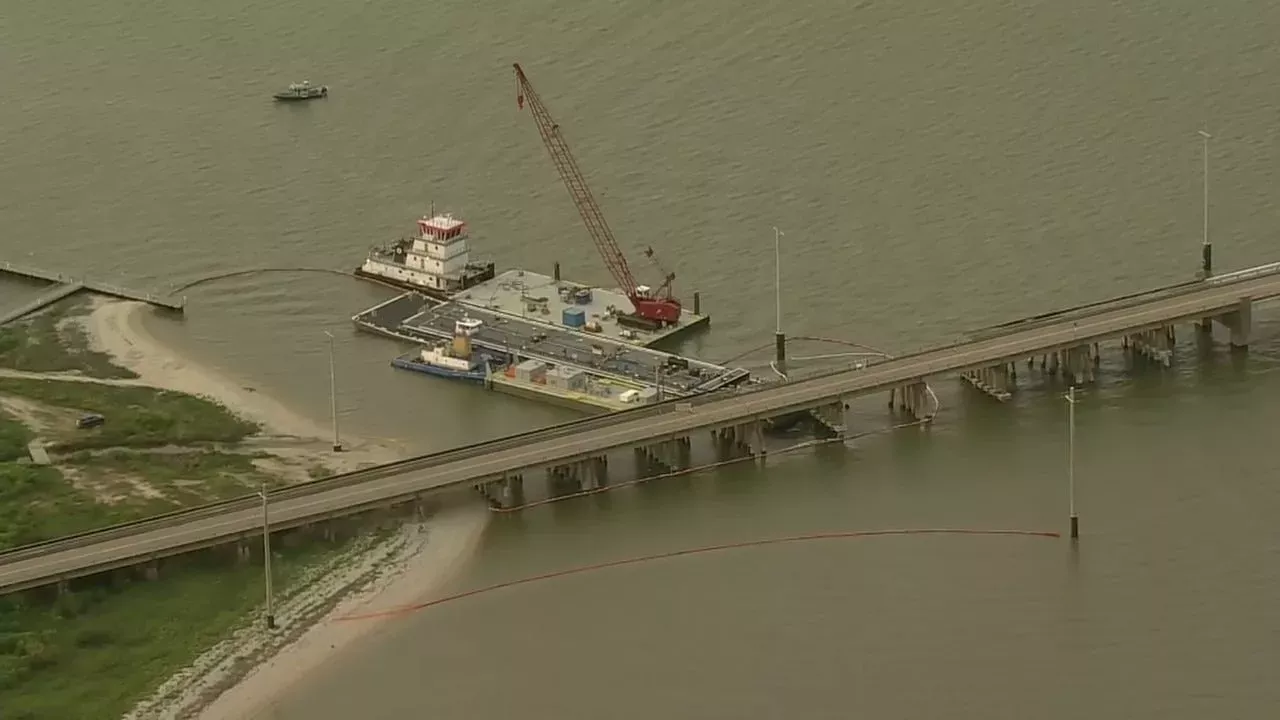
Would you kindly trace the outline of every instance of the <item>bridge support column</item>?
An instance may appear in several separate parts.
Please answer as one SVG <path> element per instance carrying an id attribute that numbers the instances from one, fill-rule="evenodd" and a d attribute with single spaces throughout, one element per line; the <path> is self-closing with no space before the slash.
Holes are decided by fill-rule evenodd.
<path id="1" fill-rule="evenodd" d="M 1230 330 L 1230 346 L 1234 349 L 1244 349 L 1248 347 L 1250 340 L 1252 320 L 1252 304 L 1251 299 L 1246 297 L 1238 300 L 1237 309 L 1218 318 L 1219 322 Z"/>
<path id="2" fill-rule="evenodd" d="M 844 438 L 846 431 L 846 404 L 842 400 L 835 403 L 819 406 L 808 411 L 809 416 L 816 422 L 815 435 L 822 439 L 827 439 L 839 437 Z"/>
<path id="3" fill-rule="evenodd" d="M 147 562 L 144 566 L 144 577 L 150 581 L 155 581 L 159 579 L 159 561 L 154 559 Z"/>
<path id="4" fill-rule="evenodd" d="M 750 444 L 750 429 L 749 425 L 740 425 L 733 428 L 734 446 L 734 457 L 738 459 L 752 455 L 752 450 Z"/>
<path id="5" fill-rule="evenodd" d="M 924 381 L 914 383 L 913 388 L 916 397 L 914 417 L 918 420 L 923 420 L 930 417 L 929 403 L 929 387 Z"/>
<path id="6" fill-rule="evenodd" d="M 608 485 L 608 459 L 607 455 L 592 457 L 590 461 L 591 473 L 593 475 L 596 487 L 603 487 Z"/>
<path id="7" fill-rule="evenodd" d="M 245 564 L 250 560 L 251 554 L 250 546 L 247 540 L 241 539 L 236 544 L 236 556 L 237 564 Z"/>
<path id="8" fill-rule="evenodd" d="M 504 478 L 500 483 L 499 500 L 504 509 L 510 509 L 524 504 L 524 495 L 523 478 L 519 475 L 512 475 Z"/>
<path id="9" fill-rule="evenodd" d="M 753 424 L 754 440 L 757 459 L 762 466 L 766 464 L 767 452 L 764 441 L 764 433 L 763 420 L 757 418 Z"/>
<path id="10" fill-rule="evenodd" d="M 971 385 L 984 393 L 1002 402 L 1006 401 L 1012 396 L 1008 388 L 1012 383 L 1008 375 L 1008 364 L 1002 364 L 997 366 L 968 371 L 961 376 Z M 924 383 L 912 387 L 918 391 L 919 396 L 916 400 L 917 408 L 923 408 L 926 401 L 924 397 Z M 912 415 L 919 420 L 921 414 L 917 412 Z"/>
<path id="11" fill-rule="evenodd" d="M 1166 327 L 1155 331 L 1145 331 L 1128 336 L 1128 344 L 1134 354 L 1167 367 L 1171 365 L 1173 355 L 1170 340 L 1171 334 Z"/>
<path id="12" fill-rule="evenodd" d="M 741 446 L 738 428 L 730 426 L 721 430 L 722 435 L 721 460 L 724 461 L 735 459 L 740 456 Z"/>
<path id="13" fill-rule="evenodd" d="M 595 458 L 588 459 L 575 463 L 575 473 L 579 488 L 584 491 L 588 491 L 597 489 L 601 487 Z"/>
<path id="14" fill-rule="evenodd" d="M 692 442 L 690 436 L 683 436 L 676 439 L 680 464 L 683 470 L 693 467 L 692 456 Z"/>
<path id="15" fill-rule="evenodd" d="M 1064 373 L 1072 385 L 1079 385 L 1086 383 L 1093 382 L 1095 378 L 1094 369 L 1096 364 L 1093 355 L 1093 345 L 1082 345 L 1067 349 L 1064 353 L 1067 358 L 1064 367 Z"/>

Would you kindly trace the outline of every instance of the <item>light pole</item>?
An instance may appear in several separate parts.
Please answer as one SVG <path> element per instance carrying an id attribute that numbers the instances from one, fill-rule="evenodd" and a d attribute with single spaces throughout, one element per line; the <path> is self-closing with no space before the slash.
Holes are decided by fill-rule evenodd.
<path id="1" fill-rule="evenodd" d="M 1065 397 L 1069 407 L 1068 414 L 1069 455 L 1068 462 L 1069 505 L 1070 523 L 1070 538 L 1076 540 L 1079 536 L 1079 527 L 1075 496 L 1075 406 L 1077 401 L 1075 395 L 1075 386 L 1071 385 Z"/>
<path id="2" fill-rule="evenodd" d="M 264 559 L 265 591 L 266 605 L 266 627 L 270 630 L 276 628 L 273 606 L 273 585 L 271 563 L 270 534 L 268 508 L 268 492 L 267 483 L 264 479 L 259 494 L 262 500 L 263 549 Z"/>
<path id="3" fill-rule="evenodd" d="M 1209 142 L 1212 136 L 1204 129 L 1198 131 L 1203 141 L 1203 228 L 1202 251 L 1202 268 L 1205 279 L 1212 275 L 1212 246 L 1209 236 Z"/>
<path id="4" fill-rule="evenodd" d="M 785 374 L 786 352 L 786 341 L 781 324 L 782 317 L 781 312 L 781 280 L 780 269 L 781 263 L 780 240 L 784 233 L 775 226 L 773 228 L 775 236 L 775 305 L 776 319 L 775 342 L 775 363 L 780 374 Z"/>
<path id="5" fill-rule="evenodd" d="M 336 375 L 334 353 L 334 335 L 326 329 L 325 334 L 328 339 L 329 364 L 331 404 L 331 411 L 333 434 L 333 439 L 332 448 L 334 452 L 342 452 L 342 445 L 340 441 L 338 419 L 336 392 Z"/>

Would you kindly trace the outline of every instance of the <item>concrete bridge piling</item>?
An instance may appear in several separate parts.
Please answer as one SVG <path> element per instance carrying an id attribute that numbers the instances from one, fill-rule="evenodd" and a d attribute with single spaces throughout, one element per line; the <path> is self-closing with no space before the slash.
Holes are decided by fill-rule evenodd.
<path id="1" fill-rule="evenodd" d="M 1060 379 L 1070 384 L 1078 385 L 1096 382 L 1101 360 L 1101 342 L 1093 342 L 1053 348 L 1026 358 L 1026 368 L 1030 373 L 1039 368 L 1039 374 L 1046 380 Z M 1127 331 L 1116 336 L 1122 351 L 1133 360 L 1141 359 L 1162 367 L 1172 367 L 1177 343 L 1176 323 L 1170 322 Z M 1216 324 L 1228 330 L 1228 344 L 1234 350 L 1245 350 L 1249 343 L 1252 321 L 1252 299 L 1242 297 L 1233 308 L 1226 312 L 1190 321 L 1201 343 L 1213 341 L 1212 326 Z M 983 368 L 963 372 L 959 375 L 970 385 L 1001 401 L 1007 401 L 1018 388 L 1017 364 L 1002 362 Z M 889 391 L 891 407 L 896 393 L 900 399 L 905 397 L 901 388 Z M 912 399 L 901 399 L 903 409 L 912 407 Z"/>

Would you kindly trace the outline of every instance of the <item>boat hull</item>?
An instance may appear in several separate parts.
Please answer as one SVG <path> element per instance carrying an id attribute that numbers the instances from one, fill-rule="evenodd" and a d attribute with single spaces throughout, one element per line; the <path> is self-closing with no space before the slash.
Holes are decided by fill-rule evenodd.
<path id="1" fill-rule="evenodd" d="M 409 359 L 404 357 L 398 357 L 391 361 L 392 366 L 401 369 L 444 378 L 483 384 L 487 376 L 486 371 L 483 367 L 467 371 L 443 367 Z"/>
<path id="2" fill-rule="evenodd" d="M 442 301 L 448 300 L 455 294 L 466 290 L 496 277 L 496 267 L 494 263 L 487 263 L 482 270 L 464 277 L 460 289 L 452 292 L 428 287 L 370 272 L 359 266 L 354 269 L 353 274 L 357 277 L 405 290 L 415 292 L 430 298 Z"/>
<path id="3" fill-rule="evenodd" d="M 283 102 L 295 102 L 322 99 L 327 98 L 327 89 L 323 89 L 318 92 L 305 95 L 299 95 L 287 93 L 277 93 L 273 95 L 275 100 Z"/>

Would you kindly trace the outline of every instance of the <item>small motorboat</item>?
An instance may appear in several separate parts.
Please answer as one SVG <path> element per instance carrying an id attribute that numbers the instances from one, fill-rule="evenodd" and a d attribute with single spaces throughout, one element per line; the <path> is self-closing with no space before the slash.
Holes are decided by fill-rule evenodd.
<path id="1" fill-rule="evenodd" d="M 273 94 L 274 99 L 280 101 L 295 101 L 317 99 L 327 97 L 328 90 L 327 86 L 312 86 L 307 80 L 300 83 L 291 83 L 286 90 Z"/>

